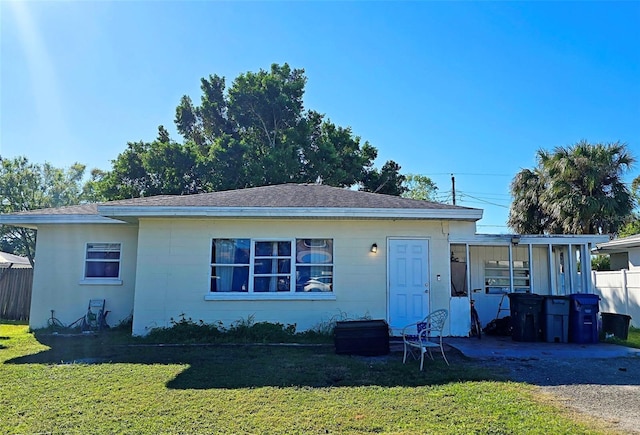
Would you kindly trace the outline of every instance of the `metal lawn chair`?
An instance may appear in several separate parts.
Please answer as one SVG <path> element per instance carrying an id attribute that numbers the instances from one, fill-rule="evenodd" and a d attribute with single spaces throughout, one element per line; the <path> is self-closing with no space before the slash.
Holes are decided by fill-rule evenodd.
<path id="1" fill-rule="evenodd" d="M 420 353 L 420 370 L 423 371 L 424 356 L 427 352 L 432 360 L 434 359 L 430 349 L 439 348 L 442 355 L 448 366 L 449 364 L 444 351 L 442 336 L 446 320 L 448 316 L 448 311 L 444 309 L 434 310 L 421 321 L 405 326 L 402 331 L 404 350 L 403 363 L 406 363 L 407 355 L 409 353 L 413 354 L 413 349 L 419 349 Z"/>

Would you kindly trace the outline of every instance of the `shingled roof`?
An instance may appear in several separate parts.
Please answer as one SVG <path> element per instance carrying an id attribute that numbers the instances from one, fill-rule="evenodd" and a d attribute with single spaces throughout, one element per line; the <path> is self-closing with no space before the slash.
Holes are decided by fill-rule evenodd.
<path id="1" fill-rule="evenodd" d="M 279 208 L 283 207 L 364 208 L 419 209 L 456 209 L 465 208 L 446 204 L 403 198 L 397 196 L 378 194 L 315 184 L 283 184 L 251 188 L 189 195 L 162 195 L 144 198 L 137 198 L 104 203 L 103 206 L 168 207 L 272 207 Z"/>
<path id="2" fill-rule="evenodd" d="M 48 208 L 24 211 L 17 212 L 0 216 L 19 216 L 42 215 L 92 215 L 98 215 L 97 208 L 99 204 L 95 203 L 85 204 L 52 208 Z"/>
<path id="3" fill-rule="evenodd" d="M 47 216 L 51 218 L 69 216 L 82 216 L 109 217 L 113 218 L 143 216 L 224 216 L 253 217 L 263 216 L 276 217 L 341 217 L 445 219 L 479 220 L 483 210 L 359 191 L 316 184 L 283 184 L 276 185 L 189 195 L 163 195 L 106 202 L 102 203 L 38 210 L 0 216 L 0 223 L 8 223 L 8 217 Z"/>

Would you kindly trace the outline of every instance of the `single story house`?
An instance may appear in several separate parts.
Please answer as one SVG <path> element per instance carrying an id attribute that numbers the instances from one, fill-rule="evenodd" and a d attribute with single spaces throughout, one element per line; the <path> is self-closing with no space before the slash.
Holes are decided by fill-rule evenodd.
<path id="1" fill-rule="evenodd" d="M 0 252 L 0 269 L 28 269 L 32 268 L 29 259 L 26 257 L 20 256 L 5 252 Z"/>
<path id="2" fill-rule="evenodd" d="M 297 325 L 297 330 L 307 330 L 341 318 L 370 318 L 387 320 L 393 333 L 435 309 L 446 308 L 450 314 L 445 334 L 467 336 L 470 325 L 470 297 L 474 297 L 483 324 L 495 318 L 499 303 L 507 292 L 534 292 L 542 294 L 565 294 L 590 291 L 590 261 L 581 262 L 596 244 L 607 239 L 599 236 L 476 235 L 476 223 L 482 216 L 483 210 L 312 184 L 286 184 L 182 196 L 165 195 L 0 215 L 0 223 L 38 229 L 30 325 L 33 329 L 46 326 L 52 309 L 59 320 L 70 323 L 83 315 L 88 299 L 105 299 L 110 326 L 133 316 L 133 335 L 146 335 L 152 328 L 169 326 L 182 315 L 197 321 L 231 323 L 252 316 L 255 320 Z"/>
<path id="3" fill-rule="evenodd" d="M 592 287 L 595 293 L 601 295 L 600 307 L 603 312 L 631 315 L 630 324 L 635 327 L 640 327 L 640 234 L 613 240 L 601 243 L 597 243 L 593 253 L 600 255 L 610 255 L 610 271 L 592 271 Z"/>
<path id="4" fill-rule="evenodd" d="M 640 272 L 640 234 L 619 238 L 597 244 L 593 253 L 604 255 L 609 254 L 611 270 L 619 270 L 626 269 L 631 270 L 636 269 Z"/>
<path id="5" fill-rule="evenodd" d="M 33 271 L 32 266 L 28 258 L 5 252 L 0 252 L 0 319 L 15 320 L 26 321 L 29 317 Z"/>

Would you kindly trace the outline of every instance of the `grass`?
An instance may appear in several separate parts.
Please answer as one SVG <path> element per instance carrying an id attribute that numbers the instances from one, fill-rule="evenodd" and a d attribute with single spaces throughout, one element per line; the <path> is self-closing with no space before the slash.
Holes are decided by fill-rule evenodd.
<path id="1" fill-rule="evenodd" d="M 607 340 L 606 341 L 630 347 L 640 348 L 640 328 L 629 327 L 629 330 L 627 340 L 618 339 L 614 337 Z"/>
<path id="2" fill-rule="evenodd" d="M 544 398 L 535 387 L 506 381 L 497 374 L 486 371 L 452 351 L 449 355 L 452 365 L 447 367 L 441 359 L 427 362 L 424 373 L 419 371 L 417 360 L 403 365 L 399 353 L 381 357 L 337 356 L 329 345 L 298 346 L 236 345 L 225 344 L 172 346 L 128 345 L 119 332 L 71 337 L 31 334 L 27 326 L 0 324 L 0 425 L 3 433 L 260 433 L 268 434 L 383 433 L 415 434 L 420 433 L 464 434 L 469 433 L 601 433 L 584 416 L 576 417 Z"/>
<path id="3" fill-rule="evenodd" d="M 636 348 L 640 348 L 640 329 L 631 327 L 628 334 L 628 338 L 626 341 L 626 345 L 632 347 Z"/>

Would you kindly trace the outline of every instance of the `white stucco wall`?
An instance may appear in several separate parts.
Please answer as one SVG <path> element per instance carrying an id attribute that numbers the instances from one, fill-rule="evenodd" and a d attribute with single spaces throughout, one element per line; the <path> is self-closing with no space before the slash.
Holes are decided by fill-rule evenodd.
<path id="1" fill-rule="evenodd" d="M 611 270 L 616 270 L 629 269 L 630 265 L 629 256 L 629 252 L 625 252 L 621 253 L 614 253 L 610 254 L 610 266 Z"/>
<path id="2" fill-rule="evenodd" d="M 631 270 L 636 269 L 636 270 L 640 269 L 640 247 L 636 248 L 630 248 L 628 254 L 629 261 L 628 268 Z"/>
<path id="3" fill-rule="evenodd" d="M 151 328 L 170 326 L 171 318 L 176 319 L 182 314 L 195 321 L 231 323 L 254 316 L 255 320 L 297 325 L 297 330 L 305 330 L 344 314 L 353 318 L 367 316 L 378 319 L 387 319 L 387 240 L 391 237 L 423 237 L 429 239 L 430 287 L 430 309 L 449 308 L 449 279 L 448 223 L 437 221 L 392 221 L 237 219 L 233 220 L 211 219 L 170 219 L 146 218 L 140 220 L 133 330 L 134 335 L 145 335 Z M 334 300 L 259 300 L 208 300 L 210 283 L 211 242 L 213 238 L 332 238 L 334 242 Z M 474 223 L 455 224 L 454 231 L 464 234 L 473 233 Z M 378 254 L 370 253 L 371 243 L 378 243 Z M 442 276 L 439 281 L 434 278 L 438 275 Z"/>
<path id="4" fill-rule="evenodd" d="M 123 224 L 100 225 L 43 225 L 38 227 L 30 319 L 30 328 L 39 328 L 47 326 L 47 321 L 51 315 L 50 310 L 55 310 L 55 317 L 65 324 L 69 324 L 86 314 L 90 299 L 106 299 L 106 310 L 110 311 L 105 321 L 111 326 L 115 326 L 132 313 L 136 269 L 137 247 L 137 226 Z M 84 266 L 86 243 L 99 242 L 121 243 L 121 285 L 92 285 L 82 284 Z"/>

